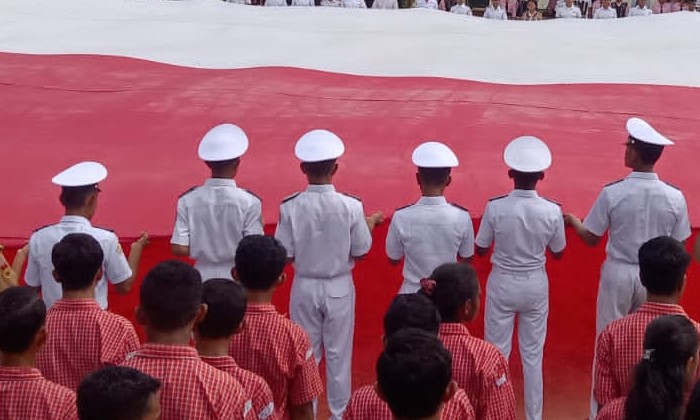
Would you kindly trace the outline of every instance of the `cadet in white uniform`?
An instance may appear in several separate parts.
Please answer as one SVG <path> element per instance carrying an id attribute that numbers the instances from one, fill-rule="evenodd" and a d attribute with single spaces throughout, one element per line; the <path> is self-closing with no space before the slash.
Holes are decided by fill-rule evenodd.
<path id="1" fill-rule="evenodd" d="M 606 249 L 607 257 L 601 269 L 597 306 L 596 333 L 600 333 L 609 323 L 634 311 L 646 300 L 646 292 L 639 279 L 638 250 L 645 241 L 658 236 L 670 236 L 680 241 L 685 241 L 691 233 L 685 198 L 680 190 L 660 180 L 653 167 L 660 157 L 664 147 L 673 143 L 640 118 L 630 118 L 627 123 L 629 138 L 626 144 L 625 163 L 632 171 L 626 178 L 609 184 L 603 189 L 583 223 L 575 216 L 569 213 L 565 217 L 566 222 L 574 227 L 578 235 L 590 246 L 597 245 L 607 230 L 609 236 Z"/>
<path id="2" fill-rule="evenodd" d="M 415 204 L 398 209 L 393 215 L 386 240 L 386 253 L 392 265 L 397 265 L 405 257 L 403 271 L 404 281 L 399 291 L 401 294 L 417 292 L 420 288 L 420 280 L 429 276 L 435 268 L 444 263 L 454 262 L 459 258 L 467 260 L 474 255 L 474 234 L 471 216 L 467 210 L 454 204 L 449 204 L 444 196 L 444 190 L 451 182 L 450 169 L 458 166 L 458 159 L 448 146 L 437 142 L 428 142 L 420 145 L 413 151 L 412 161 L 419 168 L 416 177 L 422 196 Z"/>
<path id="3" fill-rule="evenodd" d="M 637 16 L 648 16 L 652 15 L 652 10 L 646 6 L 646 0 L 637 0 L 637 5 L 633 7 L 628 9 L 628 16 L 632 17 Z"/>
<path id="4" fill-rule="evenodd" d="M 486 295 L 485 324 L 485 338 L 501 350 L 506 358 L 510 356 L 515 315 L 518 315 L 518 336 L 525 381 L 525 410 L 527 420 L 538 420 L 542 418 L 543 396 L 542 361 L 547 328 L 548 306 L 548 279 L 545 269 L 546 251 L 548 248 L 556 259 L 560 258 L 566 245 L 563 217 L 559 205 L 539 196 L 535 189 L 537 182 L 544 178 L 544 172 L 551 164 L 551 155 L 547 146 L 535 137 L 525 136 L 513 140 L 505 149 L 504 160 L 511 169 L 508 174 L 514 181 L 514 190 L 508 195 L 492 199 L 486 207 L 476 239 L 477 254 L 485 256 L 493 241 L 494 249 L 491 259 L 493 267 L 488 279 Z"/>
<path id="5" fill-rule="evenodd" d="M 492 0 L 488 7 L 484 10 L 483 18 L 489 19 L 500 20 L 506 20 L 508 19 L 506 10 L 500 6 L 500 0 Z"/>
<path id="6" fill-rule="evenodd" d="M 415 8 L 425 8 L 429 9 L 438 10 L 439 6 L 437 0 L 415 0 L 415 2 L 413 6 Z"/>
<path id="7" fill-rule="evenodd" d="M 376 213 L 365 219 L 362 202 L 357 198 L 336 192 L 331 180 L 338 169 L 336 161 L 344 152 L 344 145 L 340 138 L 327 130 L 313 130 L 300 138 L 295 147 L 295 155 L 302 161 L 301 168 L 308 180 L 307 190 L 286 198 L 280 206 L 280 217 L 275 236 L 286 248 L 295 270 L 290 299 L 290 315 L 292 320 L 304 328 L 311 340 L 316 360 L 319 364 L 325 349 L 328 405 L 333 419 L 340 420 L 351 395 L 351 367 L 355 311 L 355 290 L 351 273 L 355 260 L 362 257 L 369 252 L 372 242 L 371 231 L 381 220 L 381 213 Z"/>
<path id="8" fill-rule="evenodd" d="M 557 7 L 556 12 L 556 18 L 581 18 L 582 14 L 580 8 L 573 4 L 573 0 L 566 0 L 564 5 Z"/>
<path id="9" fill-rule="evenodd" d="M 368 7 L 367 6 L 364 0 L 342 0 L 342 6 L 345 8 L 356 8 L 365 9 Z"/>
<path id="10" fill-rule="evenodd" d="M 199 144 L 198 154 L 211 170 L 211 178 L 207 179 L 202 186 L 192 188 L 179 197 L 177 208 L 177 215 L 171 242 L 172 251 L 175 255 L 192 257 L 196 262 L 195 267 L 200 273 L 204 281 L 213 278 L 232 278 L 231 270 L 234 266 L 235 251 L 241 239 L 246 235 L 263 233 L 260 199 L 248 191 L 238 187 L 234 179 L 238 171 L 241 156 L 247 151 L 249 143 L 246 134 L 238 127 L 231 124 L 221 124 L 208 131 Z"/>
<path id="11" fill-rule="evenodd" d="M 397 0 L 374 0 L 372 7 L 374 9 L 397 9 L 399 8 Z"/>
<path id="12" fill-rule="evenodd" d="M 450 10 L 451 13 L 460 14 L 470 16 L 472 16 L 472 12 L 471 8 L 467 5 L 465 4 L 465 0 L 458 0 L 458 3 L 453 6 Z"/>
<path id="13" fill-rule="evenodd" d="M 612 8 L 610 4 L 610 0 L 601 0 L 602 7 L 598 8 L 593 15 L 593 19 L 617 19 L 617 13 L 616 9 Z"/>
<path id="14" fill-rule="evenodd" d="M 65 209 L 65 214 L 57 224 L 46 226 L 35 231 L 29 239 L 29 256 L 25 279 L 27 285 L 41 290 L 42 297 L 47 307 L 51 307 L 55 301 L 62 297 L 62 287 L 53 279 L 53 266 L 51 257 L 53 246 L 69 233 L 86 233 L 94 237 L 100 244 L 104 253 L 104 274 L 96 286 L 95 297 L 101 308 L 108 309 L 108 293 L 107 280 L 113 284 L 119 294 L 129 293 L 137 273 L 143 248 L 148 244 L 148 236 L 144 233 L 137 241 L 132 244 L 128 261 L 124 255 L 117 236 L 112 231 L 92 226 L 90 222 L 97 208 L 99 189 L 97 184 L 107 178 L 107 169 L 97 162 L 81 162 L 61 172 L 52 179 L 53 183 L 62 187 L 60 200 Z"/>
<path id="15" fill-rule="evenodd" d="M 304 6 L 311 7 L 315 6 L 315 4 L 314 0 L 292 0 L 291 6 Z"/>
<path id="16" fill-rule="evenodd" d="M 286 0 L 265 0 L 264 5 L 264 6 L 273 7 L 283 7 L 288 6 Z"/>

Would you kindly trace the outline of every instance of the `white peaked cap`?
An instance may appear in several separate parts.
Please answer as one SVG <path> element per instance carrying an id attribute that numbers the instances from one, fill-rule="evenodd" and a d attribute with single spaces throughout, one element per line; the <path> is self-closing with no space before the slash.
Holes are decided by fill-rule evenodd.
<path id="1" fill-rule="evenodd" d="M 420 144 L 412 153 L 412 162 L 417 166 L 427 168 L 448 168 L 457 167 L 459 163 L 458 159 L 452 150 L 445 144 L 431 141 Z"/>
<path id="2" fill-rule="evenodd" d="M 87 186 L 99 183 L 107 177 L 107 169 L 100 163 L 89 161 L 85 161 L 74 165 L 68 168 L 56 175 L 52 178 L 52 183 L 64 187 L 76 187 Z"/>
<path id="3" fill-rule="evenodd" d="M 544 171 L 551 166 L 552 160 L 551 152 L 545 143 L 538 138 L 531 136 L 522 136 L 515 139 L 508 144 L 504 151 L 504 160 L 507 166 L 514 170 L 525 173 L 531 173 Z"/>
<path id="4" fill-rule="evenodd" d="M 674 143 L 654 129 L 648 122 L 636 117 L 634 117 L 627 120 L 626 127 L 630 136 L 639 141 L 650 144 L 662 146 L 673 145 Z"/>
<path id="5" fill-rule="evenodd" d="M 304 162 L 317 162 L 335 159 L 343 155 L 345 150 L 342 140 L 335 134 L 329 131 L 321 129 L 317 129 L 304 134 L 296 143 L 294 151 L 297 158 Z"/>
<path id="6" fill-rule="evenodd" d="M 198 154 L 201 160 L 212 162 L 231 160 L 240 157 L 247 151 L 249 144 L 248 138 L 243 130 L 235 125 L 226 123 L 215 126 L 206 133 L 200 142 L 198 149 Z"/>

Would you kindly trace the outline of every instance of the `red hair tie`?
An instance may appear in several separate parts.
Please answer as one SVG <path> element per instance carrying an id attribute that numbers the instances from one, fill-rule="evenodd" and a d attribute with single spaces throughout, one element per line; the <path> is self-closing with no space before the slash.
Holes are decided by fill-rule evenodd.
<path id="1" fill-rule="evenodd" d="M 434 294 L 434 290 L 436 285 L 436 281 L 428 278 L 422 278 L 420 281 L 420 286 L 424 293 L 428 296 L 432 296 Z"/>

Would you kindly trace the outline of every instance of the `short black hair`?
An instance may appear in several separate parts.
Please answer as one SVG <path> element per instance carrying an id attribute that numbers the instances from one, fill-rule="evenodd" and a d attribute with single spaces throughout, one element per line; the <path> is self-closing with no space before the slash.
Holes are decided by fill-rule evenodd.
<path id="1" fill-rule="evenodd" d="M 630 140 L 632 140 L 631 146 L 636 150 L 639 157 L 643 164 L 648 165 L 654 165 L 659 159 L 663 151 L 664 146 L 647 143 L 634 138 L 635 137 L 630 137 Z"/>
<path id="2" fill-rule="evenodd" d="M 510 175 L 515 182 L 522 185 L 534 187 L 538 183 L 541 178 L 543 173 L 542 171 L 536 172 L 523 172 L 512 169 L 509 171 Z M 528 0 L 531 1 L 537 1 L 533 0 Z"/>
<path id="3" fill-rule="evenodd" d="M 452 379 L 452 356 L 435 335 L 417 329 L 407 328 L 399 331 L 388 338 L 386 345 L 377 362 L 376 368 L 378 383 L 378 387 L 394 416 L 409 419 L 418 419 L 434 415 L 442 404 L 445 392 Z"/>
<path id="4" fill-rule="evenodd" d="M 142 418 L 147 412 L 149 398 L 160 389 L 161 384 L 159 380 L 130 367 L 118 366 L 107 366 L 86 376 L 78 387 L 77 394 L 77 407 L 80 420 L 134 420 Z"/>
<path id="5" fill-rule="evenodd" d="M 45 323 L 46 307 L 44 303 L 37 295 L 35 291 L 27 287 L 11 287 L 0 293 L 0 352 L 14 354 L 22 353 L 28 350 L 37 333 Z"/>
<path id="6" fill-rule="evenodd" d="M 228 279 L 218 278 L 206 280 L 203 286 L 202 302 L 207 304 L 208 309 L 205 318 L 197 324 L 197 330 L 200 335 L 204 337 L 213 339 L 231 337 L 244 319 L 247 304 L 245 291 L 241 285 Z"/>
<path id="7" fill-rule="evenodd" d="M 640 247 L 638 254 L 640 281 L 649 293 L 660 295 L 672 295 L 679 290 L 683 282 L 685 274 L 690 262 L 691 257 L 682 243 L 669 236 L 661 236 L 649 240 Z"/>
<path id="8" fill-rule="evenodd" d="M 104 254 L 102 249 L 98 241 L 90 235 L 83 233 L 70 233 L 65 236 L 57 243 L 53 247 L 51 257 L 54 268 L 60 280 L 60 284 L 64 290 L 83 290 L 89 287 L 92 283 L 97 273 L 103 264 Z"/>
<path id="9" fill-rule="evenodd" d="M 303 162 L 302 165 L 305 173 L 310 176 L 315 177 L 321 177 L 326 176 L 331 174 L 335 165 L 337 161 L 336 159 L 330 159 L 332 160 L 327 160 L 315 162 Z"/>
<path id="10" fill-rule="evenodd" d="M 443 186 L 446 184 L 451 173 L 451 168 L 438 168 L 418 167 L 418 173 L 422 183 L 429 186 Z"/>
<path id="11" fill-rule="evenodd" d="M 695 420 L 700 419 L 700 380 L 698 380 L 695 385 L 693 389 L 690 397 L 687 404 L 686 411 L 685 420 Z"/>
<path id="12" fill-rule="evenodd" d="M 470 265 L 462 263 L 445 263 L 436 268 L 428 278 L 436 282 L 432 293 L 428 297 L 432 300 L 439 312 L 443 322 L 449 323 L 459 321 L 458 311 L 460 307 L 470 300 L 475 298 L 479 290 L 479 285 L 476 273 Z M 427 294 L 422 289 L 419 293 Z"/>
<path id="13" fill-rule="evenodd" d="M 402 329 L 409 328 L 416 328 L 437 335 L 440 323 L 440 317 L 437 310 L 431 301 L 426 297 L 420 294 L 400 294 L 393 299 L 384 317 L 384 333 L 386 337 L 391 335 Z"/>
<path id="14" fill-rule="evenodd" d="M 83 206 L 90 195 L 95 194 L 99 191 L 96 183 L 91 185 L 74 187 L 62 187 L 62 191 L 60 197 L 61 204 L 67 209 L 77 209 Z"/>
<path id="15" fill-rule="evenodd" d="M 195 319 L 199 306 L 202 301 L 202 279 L 198 271 L 191 266 L 183 262 L 175 260 L 171 260 L 160 263 L 151 269 L 146 275 L 140 288 L 140 301 L 141 309 L 147 317 L 149 322 L 154 328 L 164 331 L 172 331 L 184 327 Z"/>
<path id="16" fill-rule="evenodd" d="M 269 290 L 275 283 L 283 272 L 287 261 L 287 252 L 283 245 L 274 237 L 263 235 L 248 235 L 241 240 L 236 251 L 235 260 L 235 267 L 238 279 L 246 289 L 256 291 L 262 291 Z"/>
<path id="17" fill-rule="evenodd" d="M 205 161 L 205 164 L 209 167 L 212 172 L 222 171 L 230 168 L 235 169 L 240 163 L 240 158 L 233 159 L 220 161 Z"/>

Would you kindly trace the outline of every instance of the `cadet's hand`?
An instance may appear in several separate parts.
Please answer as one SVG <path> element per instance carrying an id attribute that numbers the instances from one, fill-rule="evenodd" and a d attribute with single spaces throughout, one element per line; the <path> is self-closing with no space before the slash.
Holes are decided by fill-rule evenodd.
<path id="1" fill-rule="evenodd" d="M 565 225 L 574 227 L 578 226 L 582 224 L 581 220 L 578 217 L 571 213 L 567 213 L 563 215 Z"/>
<path id="2" fill-rule="evenodd" d="M 149 238 L 149 236 L 146 232 L 142 232 L 140 237 L 134 242 L 132 243 L 131 247 L 138 247 L 143 248 L 150 244 Z"/>
<path id="3" fill-rule="evenodd" d="M 377 211 L 366 217 L 366 221 L 368 226 L 370 230 L 372 230 L 378 225 L 380 224 L 385 220 L 381 211 Z"/>

